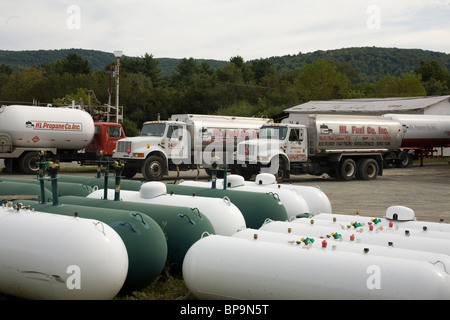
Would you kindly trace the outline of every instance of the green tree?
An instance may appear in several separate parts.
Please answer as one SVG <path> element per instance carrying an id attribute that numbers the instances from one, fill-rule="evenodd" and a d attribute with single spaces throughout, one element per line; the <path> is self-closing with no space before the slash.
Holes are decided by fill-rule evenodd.
<path id="1" fill-rule="evenodd" d="M 142 57 L 138 58 L 134 58 L 124 57 L 121 61 L 121 71 L 123 70 L 125 72 L 141 74 L 148 78 L 152 81 L 153 87 L 157 87 L 162 85 L 162 71 L 159 67 L 159 61 L 152 56 L 147 53 Z"/>
<path id="2" fill-rule="evenodd" d="M 398 78 L 391 75 L 387 75 L 381 78 L 376 84 L 376 96 L 381 98 L 392 97 L 426 96 L 426 91 L 421 81 L 421 76 L 410 72 L 412 73 L 404 73 Z"/>
<path id="3" fill-rule="evenodd" d="M 267 59 L 256 59 L 258 60 L 253 60 L 251 63 L 250 68 L 253 73 L 256 83 L 260 83 L 265 76 L 271 75 L 275 74 L 275 69 L 272 63 Z"/>
<path id="4" fill-rule="evenodd" d="M 338 71 L 336 67 L 332 61 L 324 59 L 319 59 L 310 64 L 304 64 L 295 80 L 295 83 L 299 91 L 300 97 L 305 101 L 314 100 L 318 100 L 341 99 L 347 97 L 350 89 L 348 77 L 344 74 Z"/>
<path id="5" fill-rule="evenodd" d="M 88 74 L 92 71 L 90 67 L 89 62 L 80 56 L 74 53 L 70 53 L 66 58 L 62 60 L 62 73 L 66 72 L 73 75 L 80 74 Z"/>
<path id="6" fill-rule="evenodd" d="M 230 63 L 234 64 L 235 66 L 241 70 L 242 78 L 245 83 L 251 83 L 249 82 L 253 79 L 253 75 L 252 71 L 249 66 L 245 63 L 244 59 L 240 56 L 236 56 L 231 58 L 230 59 Z"/>
<path id="7" fill-rule="evenodd" d="M 450 73 L 436 61 L 424 61 L 422 60 L 419 67 L 415 68 L 415 73 L 422 76 L 421 77 L 428 96 L 437 95 L 445 95 L 449 93 L 450 79 Z"/>

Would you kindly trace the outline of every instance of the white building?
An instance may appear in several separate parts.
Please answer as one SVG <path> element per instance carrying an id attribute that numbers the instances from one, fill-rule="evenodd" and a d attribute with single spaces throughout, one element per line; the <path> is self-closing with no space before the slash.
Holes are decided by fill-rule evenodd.
<path id="1" fill-rule="evenodd" d="M 324 113 L 329 114 L 344 114 L 353 115 L 357 114 L 370 115 L 382 115 L 388 113 L 438 115 L 450 115 L 450 96 L 431 96 L 429 97 L 386 98 L 358 99 L 329 100 L 327 101 L 312 101 L 284 110 L 285 112 L 290 113 L 320 114 Z"/>

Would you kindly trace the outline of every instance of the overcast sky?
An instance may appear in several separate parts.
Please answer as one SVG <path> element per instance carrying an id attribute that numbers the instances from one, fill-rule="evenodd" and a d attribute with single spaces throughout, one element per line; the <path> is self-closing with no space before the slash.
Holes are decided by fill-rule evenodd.
<path id="1" fill-rule="evenodd" d="M 167 57 L 174 58 L 198 58 L 226 60 L 238 55 L 247 60 L 349 47 L 373 46 L 382 47 L 415 48 L 450 53 L 450 0 L 250 0 L 58 0 L 0 0 L 0 50 L 30 50 L 79 48 L 106 51 L 122 50 L 127 56 L 142 56 L 146 53 L 152 54 L 157 58 Z"/>

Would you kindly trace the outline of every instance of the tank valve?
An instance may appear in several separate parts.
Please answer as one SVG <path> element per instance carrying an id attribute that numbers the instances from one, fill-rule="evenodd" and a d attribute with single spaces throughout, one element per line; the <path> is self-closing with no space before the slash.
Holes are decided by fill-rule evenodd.
<path id="1" fill-rule="evenodd" d="M 342 236 L 338 233 L 334 233 L 330 234 L 332 235 L 334 239 L 340 239 Z"/>
<path id="2" fill-rule="evenodd" d="M 361 227 L 363 225 L 360 223 L 356 222 L 352 222 L 351 225 L 355 228 Z"/>

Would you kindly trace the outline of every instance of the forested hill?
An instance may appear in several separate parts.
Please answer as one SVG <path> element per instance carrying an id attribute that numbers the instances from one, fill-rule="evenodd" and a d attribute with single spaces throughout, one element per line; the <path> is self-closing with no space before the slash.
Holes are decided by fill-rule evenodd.
<path id="1" fill-rule="evenodd" d="M 404 73 L 410 72 L 419 66 L 421 61 L 436 61 L 443 67 L 450 71 L 450 54 L 438 52 L 415 49 L 381 48 L 377 47 L 355 47 L 323 51 L 319 51 L 267 58 L 279 72 L 298 69 L 305 63 L 311 63 L 319 58 L 331 60 L 338 63 L 347 64 L 358 72 L 360 82 L 375 82 L 385 75 L 399 76 Z M 46 63 L 65 58 L 71 53 L 75 53 L 88 61 L 92 70 L 96 71 L 104 69 L 109 64 L 115 61 L 113 53 L 92 50 L 76 49 L 62 49 L 57 50 L 17 51 L 8 51 L 0 50 L 0 65 L 4 64 L 16 69 L 22 70 L 34 66 L 40 67 Z M 159 64 L 163 76 L 169 76 L 174 72 L 181 59 L 169 58 L 159 58 L 155 57 Z M 214 69 L 224 65 L 227 61 L 195 59 L 199 62 L 207 62 Z"/>
<path id="2" fill-rule="evenodd" d="M 359 72 L 359 82 L 375 82 L 384 76 L 389 74 L 397 77 L 404 73 L 412 72 L 419 65 L 421 61 L 436 61 L 443 67 L 450 71 L 450 54 L 438 52 L 415 49 L 381 48 L 376 47 L 356 47 L 333 50 L 319 51 L 309 53 L 268 58 L 278 70 L 283 73 L 283 70 L 293 70 L 301 67 L 303 63 L 311 63 L 319 59 L 327 59 L 335 62 L 347 64 Z"/>
<path id="3" fill-rule="evenodd" d="M 111 63 L 115 63 L 115 58 L 113 53 L 94 50 L 76 49 L 61 49 L 59 50 L 46 50 L 10 51 L 0 50 L 0 65 L 7 65 L 14 69 L 23 70 L 32 67 L 42 67 L 44 64 L 53 62 L 57 60 L 64 59 L 70 54 L 74 53 L 88 61 L 93 72 L 102 70 Z M 169 76 L 174 72 L 181 59 L 169 58 L 158 58 L 160 68 L 163 76 Z M 199 62 L 208 62 L 212 68 L 217 68 L 222 66 L 227 62 L 225 61 L 195 59 Z"/>

